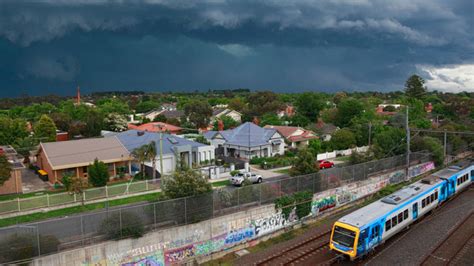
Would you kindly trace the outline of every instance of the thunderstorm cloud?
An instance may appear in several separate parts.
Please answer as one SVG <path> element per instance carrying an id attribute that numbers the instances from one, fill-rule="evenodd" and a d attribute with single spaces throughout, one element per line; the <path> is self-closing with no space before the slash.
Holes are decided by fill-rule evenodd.
<path id="1" fill-rule="evenodd" d="M 399 0 L 395 1 L 375 0 L 259 0 L 255 1 L 213 0 L 194 1 L 190 0 L 2 0 L 0 7 L 0 96 L 16 96 L 22 93 L 39 94 L 49 92 L 72 94 L 77 84 L 86 91 L 137 89 L 159 91 L 233 88 L 272 89 L 278 91 L 399 90 L 409 75 L 417 73 L 425 77 L 429 89 L 452 91 L 474 91 L 474 0 Z"/>

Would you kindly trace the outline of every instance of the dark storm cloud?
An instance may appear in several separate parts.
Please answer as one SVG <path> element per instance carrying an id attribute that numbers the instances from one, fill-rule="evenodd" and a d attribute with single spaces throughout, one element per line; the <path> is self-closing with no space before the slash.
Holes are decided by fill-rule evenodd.
<path id="1" fill-rule="evenodd" d="M 256 89 L 299 90 L 317 89 L 322 90 L 336 90 L 399 89 L 407 75 L 420 70 L 419 66 L 435 66 L 472 64 L 474 60 L 473 32 L 473 4 L 471 0 L 439 1 L 400 0 L 396 1 L 370 0 L 228 1 L 224 0 L 190 1 L 171 0 L 113 1 L 100 0 L 0 1 L 0 55 L 3 59 L 0 68 L 2 95 L 9 95 L 5 88 L 34 89 L 70 88 L 79 83 L 90 90 L 113 89 L 201 89 L 231 87 L 247 87 Z"/>

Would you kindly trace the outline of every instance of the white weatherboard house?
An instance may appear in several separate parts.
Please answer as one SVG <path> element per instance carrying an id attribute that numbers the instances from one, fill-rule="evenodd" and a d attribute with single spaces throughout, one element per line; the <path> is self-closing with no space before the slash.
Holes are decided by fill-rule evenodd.
<path id="1" fill-rule="evenodd" d="M 275 129 L 260 127 L 250 122 L 246 122 L 238 127 L 233 129 L 221 131 L 211 131 L 204 133 L 206 138 L 216 149 L 221 148 L 223 149 L 224 156 L 228 156 L 246 159 L 250 159 L 256 157 L 272 157 L 278 154 L 283 155 L 285 144 L 282 135 Z"/>
<path id="2" fill-rule="evenodd" d="M 157 153 L 156 160 L 156 169 L 159 173 L 167 175 L 172 173 L 176 168 L 179 162 L 183 162 L 189 166 L 198 165 L 215 159 L 215 149 L 212 145 L 207 145 L 182 138 L 174 135 L 166 134 L 162 134 L 163 158 L 163 172 L 160 168 L 160 133 L 148 132 L 134 130 L 129 130 L 115 135 L 130 153 L 134 151 L 137 148 L 155 141 Z M 146 166 L 152 166 L 152 162 L 146 162 Z"/>

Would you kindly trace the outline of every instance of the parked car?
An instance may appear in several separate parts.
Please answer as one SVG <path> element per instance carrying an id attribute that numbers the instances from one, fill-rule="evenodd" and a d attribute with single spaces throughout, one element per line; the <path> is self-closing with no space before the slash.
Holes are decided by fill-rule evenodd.
<path id="1" fill-rule="evenodd" d="M 244 180 L 248 179 L 249 180 L 253 183 L 261 183 L 263 180 L 262 176 L 254 173 L 248 172 L 242 172 L 244 173 L 239 173 L 234 176 L 230 177 L 230 180 L 231 184 L 238 186 L 241 186 L 244 181 Z"/>
<path id="2" fill-rule="evenodd" d="M 328 161 L 324 160 L 320 160 L 319 162 L 318 160 L 319 166 L 319 168 L 322 169 L 331 168 L 335 166 L 333 162 Z"/>

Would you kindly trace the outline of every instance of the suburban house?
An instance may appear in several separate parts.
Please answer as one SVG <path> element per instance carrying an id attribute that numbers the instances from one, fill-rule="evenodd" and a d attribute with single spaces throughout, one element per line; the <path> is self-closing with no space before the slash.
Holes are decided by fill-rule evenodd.
<path id="1" fill-rule="evenodd" d="M 164 111 L 177 111 L 177 108 L 175 103 L 165 103 L 161 105 L 160 108 L 152 110 L 143 114 L 142 117 L 146 118 L 152 121 L 156 118 L 155 117 L 161 114 L 163 114 Z"/>
<path id="2" fill-rule="evenodd" d="M 156 145 L 157 156 L 156 157 L 156 170 L 166 175 L 174 172 L 181 161 L 190 167 L 208 163 L 215 159 L 215 151 L 213 146 L 207 145 L 169 134 L 162 134 L 162 144 L 160 145 L 160 133 L 132 130 L 123 132 L 119 133 L 116 136 L 127 150 L 130 154 L 136 149 L 144 145 L 147 145 L 154 141 Z M 160 146 L 163 147 L 162 154 L 163 171 L 161 171 L 160 150 Z M 145 165 L 151 167 L 153 162 L 145 162 Z"/>
<path id="3" fill-rule="evenodd" d="M 66 175 L 87 178 L 88 176 L 87 170 L 89 165 L 93 163 L 95 159 L 104 162 L 108 167 L 110 176 L 118 176 L 120 172 L 127 173 L 131 173 L 131 163 L 133 159 L 128 151 L 116 137 L 111 137 L 107 138 L 98 138 L 75 140 L 56 142 L 41 143 L 39 149 L 37 156 L 37 166 L 47 172 L 49 182 L 53 184 L 57 182 L 61 182 L 62 177 Z"/>
<path id="4" fill-rule="evenodd" d="M 140 125 L 129 124 L 128 127 L 129 129 L 133 129 L 141 131 L 156 132 L 160 132 L 174 134 L 179 134 L 182 132 L 182 128 L 180 127 L 165 123 L 161 122 L 150 122 L 152 123 L 148 123 Z"/>
<path id="5" fill-rule="evenodd" d="M 339 127 L 335 126 L 334 124 L 322 122 L 324 121 L 320 118 L 318 118 L 318 122 L 315 125 L 316 130 L 321 140 L 325 141 L 329 141 L 331 140 L 331 136 L 335 131 L 339 130 Z"/>
<path id="6" fill-rule="evenodd" d="M 11 167 L 10 178 L 3 183 L 0 187 L 0 195 L 11 194 L 18 194 L 23 192 L 22 183 L 22 176 L 21 172 L 25 167 L 22 162 L 23 161 L 23 157 L 17 153 L 15 149 L 10 146 L 0 146 L 0 155 L 4 155 L 7 159 Z"/>
<path id="7" fill-rule="evenodd" d="M 280 126 L 266 125 L 265 128 L 271 128 L 275 129 L 284 137 L 285 141 L 289 148 L 301 148 L 306 146 L 309 144 L 309 140 L 318 138 L 314 132 L 305 129 L 300 127 L 286 126 Z"/>
<path id="8" fill-rule="evenodd" d="M 162 115 L 168 119 L 174 119 L 181 120 L 182 117 L 186 115 L 185 114 L 184 111 L 180 110 L 165 110 L 161 112 L 160 115 Z"/>
<path id="9" fill-rule="evenodd" d="M 225 108 L 218 108 L 213 110 L 212 118 L 211 119 L 211 123 L 215 122 L 218 119 L 223 116 L 227 116 L 231 118 L 237 122 L 241 123 L 241 120 L 242 114 L 234 110 Z"/>
<path id="10" fill-rule="evenodd" d="M 271 157 L 278 154 L 283 155 L 285 143 L 283 137 L 276 129 L 268 128 L 263 128 L 251 122 L 247 122 L 233 129 L 221 131 L 209 131 L 204 134 L 205 138 L 220 152 L 225 156 L 238 157 L 236 158 L 250 159 L 254 157 Z"/>
<path id="11" fill-rule="evenodd" d="M 280 109 L 277 113 L 277 116 L 280 118 L 285 117 L 283 116 L 291 117 L 295 115 L 295 110 L 294 106 L 290 105 L 285 105 L 284 108 Z"/>

